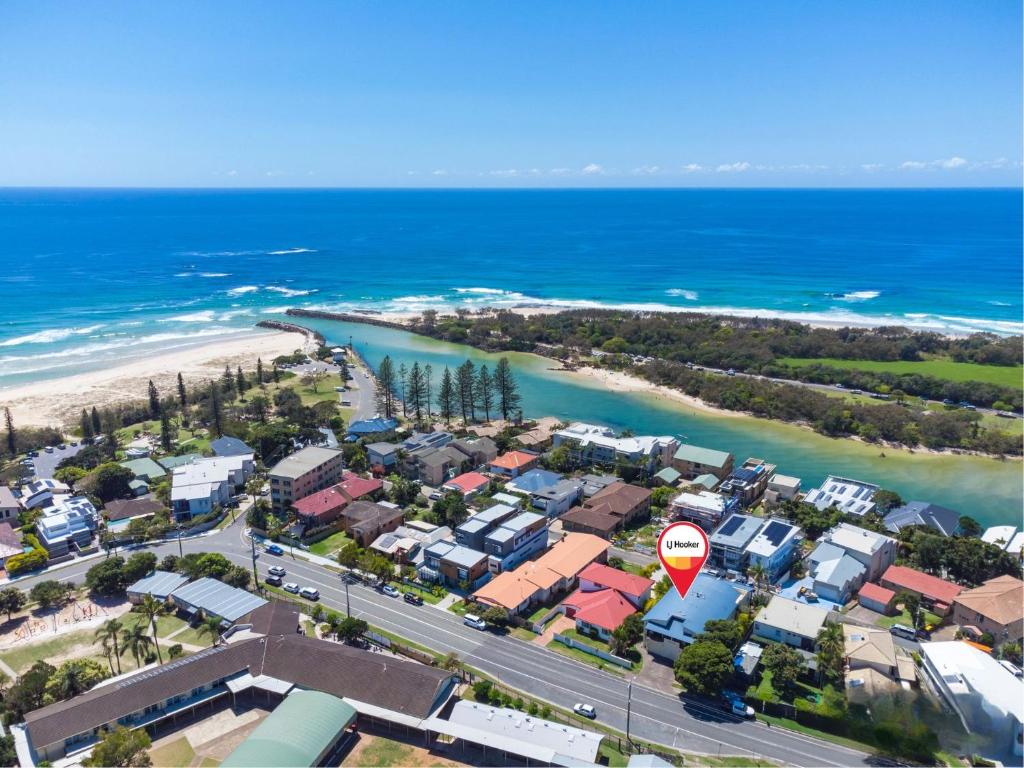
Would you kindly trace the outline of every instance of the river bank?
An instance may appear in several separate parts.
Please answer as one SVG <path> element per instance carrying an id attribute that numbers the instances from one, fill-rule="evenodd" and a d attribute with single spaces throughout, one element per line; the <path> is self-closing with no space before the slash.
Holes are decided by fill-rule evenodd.
<path id="1" fill-rule="evenodd" d="M 268 365 L 274 357 L 310 347 L 310 337 L 299 332 L 273 331 L 257 331 L 213 343 L 180 349 L 168 350 L 107 368 L 0 390 L 0 406 L 9 407 L 16 426 L 65 426 L 76 424 L 82 408 L 101 408 L 128 401 L 143 400 L 147 397 L 148 382 L 152 380 L 162 394 L 176 392 L 178 372 L 189 386 L 219 377 L 227 364 L 233 371 L 239 365 L 248 370 L 253 369 L 259 357 Z"/>

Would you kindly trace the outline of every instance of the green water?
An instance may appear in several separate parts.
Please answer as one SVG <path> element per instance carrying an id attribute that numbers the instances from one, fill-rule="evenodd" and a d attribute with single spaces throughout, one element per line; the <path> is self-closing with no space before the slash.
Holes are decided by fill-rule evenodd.
<path id="1" fill-rule="evenodd" d="M 697 412 L 687 406 L 641 393 L 613 393 L 598 383 L 548 369 L 556 363 L 533 355 L 509 353 L 523 397 L 524 413 L 529 416 L 551 415 L 564 420 L 578 420 L 604 424 L 617 429 L 629 428 L 638 434 L 670 435 L 701 446 L 732 452 L 739 462 L 749 456 L 761 457 L 777 465 L 780 473 L 801 477 L 804 490 L 817 486 L 829 473 L 870 481 L 899 492 L 903 498 L 929 501 L 975 517 L 982 525 L 1021 524 L 1024 486 L 1021 463 L 969 456 L 949 456 L 888 450 L 883 458 L 880 449 L 849 440 L 828 438 L 795 426 L 747 417 L 727 417 Z M 492 367 L 500 355 L 487 354 L 467 346 L 448 343 L 400 331 L 372 326 L 302 318 L 300 324 L 320 330 L 333 344 L 351 341 L 368 362 L 375 367 L 385 355 L 390 355 L 396 364 L 431 363 L 436 381 L 446 365 L 453 368 L 468 358 Z"/>

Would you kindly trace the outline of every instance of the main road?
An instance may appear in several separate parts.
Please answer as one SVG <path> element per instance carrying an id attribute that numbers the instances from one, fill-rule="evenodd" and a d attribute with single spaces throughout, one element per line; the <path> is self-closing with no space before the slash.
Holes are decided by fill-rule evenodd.
<path id="1" fill-rule="evenodd" d="M 262 552 L 256 563 L 262 581 L 270 564 L 286 567 L 289 580 L 318 588 L 323 605 L 344 612 L 349 605 L 352 614 L 373 625 L 441 653 L 455 652 L 463 662 L 529 695 L 567 709 L 579 701 L 595 705 L 599 722 L 625 733 L 627 726 L 627 678 L 607 672 L 514 637 L 468 628 L 456 614 L 428 605 L 416 607 L 361 585 L 345 586 L 339 573 L 298 556 L 275 557 Z M 733 717 L 727 713 L 634 683 L 629 708 L 629 733 L 634 737 L 674 748 L 684 752 L 765 758 L 796 767 L 867 765 L 868 754 L 791 731 Z M 251 547 L 241 520 L 219 532 L 180 542 L 182 552 L 217 551 L 237 564 L 252 567 Z M 75 563 L 46 574 L 17 580 L 14 584 L 23 590 L 48 577 L 81 584 L 86 570 L 98 560 Z M 160 556 L 178 553 L 180 543 L 173 540 L 147 549 Z"/>

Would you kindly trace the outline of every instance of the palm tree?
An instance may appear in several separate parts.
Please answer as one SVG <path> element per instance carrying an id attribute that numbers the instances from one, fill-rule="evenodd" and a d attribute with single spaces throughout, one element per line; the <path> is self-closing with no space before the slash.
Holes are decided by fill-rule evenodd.
<path id="1" fill-rule="evenodd" d="M 763 563 L 759 562 L 756 562 L 748 568 L 747 572 L 750 577 L 754 579 L 755 587 L 759 588 L 767 576 L 767 570 Z"/>
<path id="2" fill-rule="evenodd" d="M 146 594 L 143 599 L 140 605 L 141 613 L 145 615 L 152 630 L 153 639 L 153 643 L 157 653 L 159 663 L 162 664 L 162 656 L 158 642 L 157 623 L 157 617 L 163 613 L 164 605 L 150 594 Z"/>
<path id="3" fill-rule="evenodd" d="M 216 646 L 221 634 L 221 621 L 219 618 L 207 615 L 197 629 L 197 633 L 201 637 L 204 635 L 209 635 L 211 639 L 211 647 Z"/>
<path id="4" fill-rule="evenodd" d="M 114 651 L 109 638 L 104 637 L 101 642 L 101 650 L 103 654 L 107 659 L 112 677 L 115 674 L 113 662 Z"/>
<path id="5" fill-rule="evenodd" d="M 51 688 L 52 683 L 59 700 L 69 699 L 89 689 L 90 685 L 83 677 L 83 670 L 79 665 L 71 664 L 64 664 L 59 667 L 47 683 L 47 690 Z"/>
<path id="6" fill-rule="evenodd" d="M 840 624 L 830 622 L 825 624 L 819 632 L 816 639 L 818 648 L 817 655 L 819 669 L 830 682 L 837 682 L 842 679 L 843 671 L 843 663 L 845 648 L 844 636 Z"/>
<path id="7" fill-rule="evenodd" d="M 141 667 L 146 654 L 153 641 L 146 633 L 145 627 L 141 624 L 137 624 L 122 631 L 122 655 L 126 652 L 130 652 L 135 660 L 137 667 Z"/>
<path id="8" fill-rule="evenodd" d="M 120 654 L 118 640 L 123 624 L 116 619 L 109 619 L 100 626 L 95 632 L 95 637 L 100 640 L 106 645 L 112 646 L 113 655 L 117 660 L 117 673 L 121 675 Z"/>

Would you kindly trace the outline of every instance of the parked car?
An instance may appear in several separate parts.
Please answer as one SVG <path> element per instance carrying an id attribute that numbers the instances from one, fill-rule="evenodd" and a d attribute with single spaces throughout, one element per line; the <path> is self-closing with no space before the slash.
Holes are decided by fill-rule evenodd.
<path id="1" fill-rule="evenodd" d="M 412 592 L 405 592 L 403 596 L 404 601 L 413 605 L 419 606 L 423 605 L 424 601 L 422 597 Z"/>
<path id="2" fill-rule="evenodd" d="M 590 719 L 596 719 L 596 710 L 594 706 L 590 704 L 580 703 L 576 703 L 573 707 L 573 712 L 578 715 Z"/>
<path id="3" fill-rule="evenodd" d="M 1004 659 L 999 661 L 999 664 L 1016 677 L 1019 678 L 1024 678 L 1024 672 L 1021 668 L 1009 661 Z"/>
<path id="4" fill-rule="evenodd" d="M 269 553 L 275 555 L 283 555 L 284 553 L 283 548 L 276 544 L 268 544 L 265 549 Z"/>
<path id="5" fill-rule="evenodd" d="M 268 571 L 270 575 L 281 577 L 286 576 L 286 570 L 280 566 L 276 565 L 269 567 Z"/>
<path id="6" fill-rule="evenodd" d="M 52 453 L 55 451 L 54 450 L 53 446 L 46 446 L 44 449 L 46 453 Z"/>
<path id="7" fill-rule="evenodd" d="M 893 635 L 905 638 L 911 640 L 915 640 L 917 636 L 916 631 L 912 628 L 901 624 L 895 624 L 890 627 L 890 633 Z"/>
<path id="8" fill-rule="evenodd" d="M 752 718 L 756 715 L 753 708 L 747 705 L 739 694 L 731 691 L 723 691 L 722 696 L 724 708 L 732 714 L 739 717 L 748 718 Z"/>
<path id="9" fill-rule="evenodd" d="M 265 580 L 266 584 L 277 587 L 282 587 L 282 580 L 280 576 L 273 575 L 269 575 Z"/>
<path id="10" fill-rule="evenodd" d="M 487 630 L 487 623 L 477 615 L 469 613 L 464 615 L 464 624 L 479 630 Z"/>
<path id="11" fill-rule="evenodd" d="M 729 376 L 735 376 L 736 374 L 736 370 L 731 368 L 725 373 Z"/>
<path id="12" fill-rule="evenodd" d="M 429 500 L 433 501 L 437 501 L 443 498 L 443 494 L 438 490 L 434 490 L 436 491 L 431 492 L 429 496 Z"/>
<path id="13" fill-rule="evenodd" d="M 320 595 L 317 589 L 310 587 L 304 587 L 300 589 L 299 594 L 302 597 L 308 600 L 314 601 L 319 600 Z"/>
<path id="14" fill-rule="evenodd" d="M 399 590 L 390 584 L 384 584 L 381 590 L 384 594 L 390 597 L 397 597 L 401 594 Z"/>
<path id="15" fill-rule="evenodd" d="M 293 582 L 288 582 L 283 585 L 283 589 L 287 592 L 294 594 L 298 594 L 300 591 L 299 585 Z"/>

